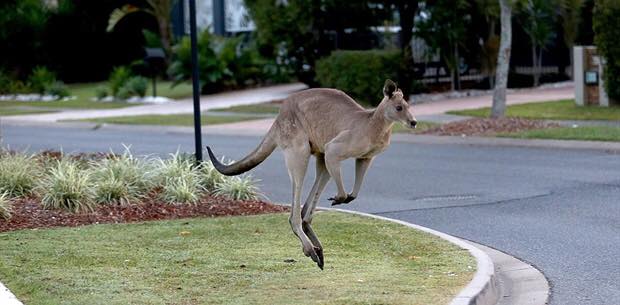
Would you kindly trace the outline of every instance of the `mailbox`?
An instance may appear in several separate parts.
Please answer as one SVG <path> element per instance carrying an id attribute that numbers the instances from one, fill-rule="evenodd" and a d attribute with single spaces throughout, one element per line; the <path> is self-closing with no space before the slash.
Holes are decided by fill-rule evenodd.
<path id="1" fill-rule="evenodd" d="M 164 50 L 161 48 L 145 48 L 145 56 L 143 60 L 148 74 L 152 77 L 153 87 L 153 96 L 156 97 L 156 79 L 158 75 L 162 72 L 166 65 L 166 58 Z"/>

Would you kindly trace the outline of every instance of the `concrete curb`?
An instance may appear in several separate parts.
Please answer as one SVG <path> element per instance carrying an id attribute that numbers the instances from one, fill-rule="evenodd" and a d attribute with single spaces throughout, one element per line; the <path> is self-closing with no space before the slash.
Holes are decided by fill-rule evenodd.
<path id="1" fill-rule="evenodd" d="M 465 241 L 450 235 L 424 227 L 403 221 L 361 212 L 332 208 L 317 207 L 318 210 L 342 212 L 357 215 L 388 221 L 399 224 L 418 230 L 434 235 L 454 244 L 461 248 L 468 250 L 471 255 L 475 257 L 477 264 L 477 269 L 471 282 L 464 288 L 459 293 L 452 301 L 449 305 L 496 305 L 500 297 L 500 292 L 499 287 L 495 273 L 495 267 L 493 262 L 489 256 L 483 251 Z"/>
<path id="2" fill-rule="evenodd" d="M 23 305 L 15 296 L 11 291 L 0 282 L 0 304 L 5 305 Z"/>

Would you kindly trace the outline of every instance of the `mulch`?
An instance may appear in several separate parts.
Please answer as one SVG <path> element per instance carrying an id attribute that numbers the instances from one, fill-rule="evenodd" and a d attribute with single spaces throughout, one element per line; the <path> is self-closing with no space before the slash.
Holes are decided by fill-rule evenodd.
<path id="1" fill-rule="evenodd" d="M 510 133 L 536 129 L 554 128 L 560 126 L 556 123 L 552 123 L 538 120 L 534 120 L 519 118 L 500 118 L 496 119 L 486 118 L 473 118 L 471 119 L 448 123 L 442 125 L 418 132 L 418 134 L 426 134 L 448 136 L 491 136 L 500 133 Z"/>
<path id="2" fill-rule="evenodd" d="M 122 206 L 116 205 L 106 205 L 98 206 L 93 212 L 75 213 L 59 210 L 50 210 L 42 208 L 39 199 L 35 198 L 18 199 L 12 202 L 13 210 L 12 217 L 8 221 L 0 218 L 0 232 L 26 229 L 60 227 L 72 227 L 93 224 L 138 222 L 143 221 L 173 219 L 196 217 L 234 216 L 284 212 L 289 208 L 260 201 L 236 201 L 210 195 L 206 195 L 195 205 L 183 204 L 173 205 L 160 202 L 153 198 L 145 200 L 141 203 Z"/>

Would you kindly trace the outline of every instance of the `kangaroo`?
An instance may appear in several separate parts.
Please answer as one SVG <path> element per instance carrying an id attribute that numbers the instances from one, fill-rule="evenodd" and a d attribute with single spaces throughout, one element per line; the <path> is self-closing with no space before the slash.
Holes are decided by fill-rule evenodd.
<path id="1" fill-rule="evenodd" d="M 366 110 L 343 92 L 335 89 L 309 89 L 294 94 L 285 99 L 275 120 L 269 131 L 256 149 L 238 162 L 227 165 L 220 163 L 210 148 L 207 148 L 210 159 L 216 169 L 224 175 L 238 175 L 252 169 L 263 161 L 278 147 L 283 151 L 285 162 L 293 188 L 292 205 L 289 221 L 293 232 L 300 239 L 304 254 L 312 259 L 322 270 L 324 265 L 323 248 L 311 225 L 315 208 L 321 194 L 330 178 L 334 179 L 338 190 L 337 194 L 329 199 L 333 205 L 349 203 L 358 196 L 365 174 L 375 156 L 384 151 L 390 144 L 391 131 L 394 123 L 399 122 L 411 128 L 415 128 L 417 121 L 411 113 L 401 91 L 394 82 L 388 79 L 383 86 L 384 97 L 376 109 Z M 340 163 L 347 158 L 356 158 L 355 182 L 351 193 L 346 192 L 342 181 Z M 316 157 L 316 174 L 314 185 L 301 209 L 302 187 L 311 154 Z"/>

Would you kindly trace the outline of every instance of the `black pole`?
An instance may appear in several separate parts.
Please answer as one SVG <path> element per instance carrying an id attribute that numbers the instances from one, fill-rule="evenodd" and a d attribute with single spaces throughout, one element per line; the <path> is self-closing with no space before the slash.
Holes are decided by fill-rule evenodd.
<path id="1" fill-rule="evenodd" d="M 213 25 L 214 33 L 217 35 L 223 36 L 226 34 L 225 25 L 225 7 L 224 0 L 213 0 Z"/>
<path id="2" fill-rule="evenodd" d="M 201 162 L 203 159 L 202 155 L 201 126 L 200 96 L 200 87 L 199 80 L 198 61 L 196 19 L 196 13 L 195 0 L 189 0 L 190 28 L 191 49 L 192 67 L 192 84 L 193 92 L 194 114 L 195 144 L 195 155 L 197 162 Z"/>
<path id="3" fill-rule="evenodd" d="M 156 73 L 155 75 L 153 75 L 152 82 L 153 90 L 153 94 L 152 92 L 153 97 L 156 97 L 156 76 L 157 78 Z"/>

